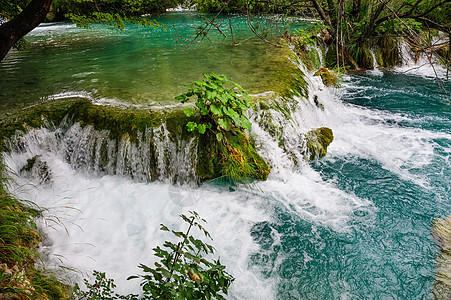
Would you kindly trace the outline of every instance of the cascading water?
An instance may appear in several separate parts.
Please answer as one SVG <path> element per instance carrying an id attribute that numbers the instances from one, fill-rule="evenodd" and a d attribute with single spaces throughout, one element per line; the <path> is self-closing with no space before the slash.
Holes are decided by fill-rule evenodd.
<path id="1" fill-rule="evenodd" d="M 194 167 L 196 160 L 197 147 L 196 138 L 183 139 L 179 136 L 171 139 L 165 124 L 155 128 L 149 127 L 143 132 L 138 132 L 135 142 L 127 134 L 118 140 L 110 138 L 108 130 L 97 131 L 91 126 L 82 127 L 79 123 L 65 125 L 61 124 L 60 128 L 52 130 L 46 129 L 34 129 L 24 135 L 20 134 L 13 137 L 7 144 L 10 152 L 20 154 L 22 163 L 39 156 L 41 161 L 50 151 L 74 169 L 80 172 L 90 173 L 96 176 L 115 175 L 126 177 L 138 182 L 165 181 L 179 184 L 196 182 Z"/>
<path id="2" fill-rule="evenodd" d="M 273 168 L 266 182 L 255 182 L 250 186 L 232 186 L 211 182 L 198 187 L 187 184 L 174 185 L 174 174 L 182 174 L 188 179 L 193 173 L 192 158 L 195 139 L 184 142 L 168 139 L 163 126 L 144 132 L 137 140 L 144 141 L 151 137 L 157 141 L 153 150 L 143 142 L 132 144 L 126 139 L 119 141 L 110 140 L 107 133 L 73 124 L 67 128 L 33 130 L 10 143 L 10 153 L 4 153 L 3 158 L 16 182 L 10 190 L 21 198 L 31 200 L 46 208 L 45 238 L 41 248 L 47 262 L 57 267 L 62 264 L 79 270 L 81 278 L 94 269 L 104 271 L 118 283 L 120 293 L 139 291 L 139 282 L 124 279 L 139 272 L 137 265 L 141 263 L 149 265 L 155 261 L 151 249 L 169 237 L 158 230 L 161 223 L 176 228 L 180 227 L 179 214 L 193 209 L 209 222 L 206 227 L 214 238 L 213 244 L 227 269 L 236 279 L 230 289 L 229 299 L 410 299 L 427 298 L 433 285 L 434 261 L 438 251 L 429 233 L 432 220 L 451 214 L 449 199 L 451 192 L 451 119 L 449 102 L 439 95 L 440 90 L 432 80 L 418 76 L 399 75 L 386 70 L 383 77 L 360 74 L 348 76 L 340 89 L 326 88 L 319 77 L 312 76 L 303 68 L 309 85 L 308 97 L 279 98 L 268 101 L 268 107 L 260 106 L 251 118 L 253 125 L 251 133 L 258 151 Z M 324 159 L 309 163 L 303 160 L 303 136 L 308 130 L 323 126 L 332 128 L 335 138 Z M 21 171 L 29 159 L 38 156 L 41 165 L 46 164 L 50 181 L 32 177 L 43 173 Z M 155 167 L 155 175 L 143 168 L 150 160 Z M 102 162 L 106 152 L 112 164 Z M 63 226 L 53 223 L 57 216 Z"/>
<path id="3" fill-rule="evenodd" d="M 412 53 L 411 49 L 408 43 L 404 40 L 400 40 L 398 46 L 401 50 L 402 66 L 393 68 L 394 70 L 400 73 L 404 73 L 412 75 L 418 75 L 422 76 L 444 78 L 446 74 L 446 68 L 440 64 L 436 56 L 432 53 Z"/>
<path id="4" fill-rule="evenodd" d="M 373 61 L 373 70 L 369 70 L 368 73 L 375 76 L 383 76 L 383 72 L 380 70 L 377 62 L 376 57 L 373 51 L 371 50 L 369 50 L 371 54 Z"/>

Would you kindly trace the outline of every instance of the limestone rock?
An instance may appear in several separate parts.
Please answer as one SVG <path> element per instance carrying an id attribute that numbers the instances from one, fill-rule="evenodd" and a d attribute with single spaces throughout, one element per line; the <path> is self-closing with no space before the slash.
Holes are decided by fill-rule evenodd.
<path id="1" fill-rule="evenodd" d="M 333 140 L 333 134 L 332 130 L 326 127 L 322 127 L 310 131 L 304 136 L 305 142 L 305 152 L 303 153 L 306 160 L 311 161 L 315 159 L 324 157 L 327 153 L 327 148 Z"/>
<path id="2" fill-rule="evenodd" d="M 336 86 L 337 84 L 337 80 L 336 76 L 332 73 L 326 68 L 323 67 L 323 68 L 318 69 L 314 74 L 314 76 L 320 76 L 323 82 L 326 86 Z"/>

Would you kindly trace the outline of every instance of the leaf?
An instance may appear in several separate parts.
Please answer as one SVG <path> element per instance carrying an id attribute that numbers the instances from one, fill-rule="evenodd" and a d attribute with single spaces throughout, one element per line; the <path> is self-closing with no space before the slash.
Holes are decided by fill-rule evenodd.
<path id="1" fill-rule="evenodd" d="M 223 94 L 220 94 L 217 98 L 219 99 L 222 104 L 226 104 L 227 100 L 227 96 Z"/>
<path id="2" fill-rule="evenodd" d="M 221 110 L 219 105 L 211 105 L 210 107 L 210 111 L 214 114 L 213 115 L 220 117 L 224 115 L 223 114 Z"/>
<path id="3" fill-rule="evenodd" d="M 220 142 L 223 138 L 223 134 L 221 133 L 217 133 L 216 136 L 217 140 Z"/>
<path id="4" fill-rule="evenodd" d="M 226 113 L 233 121 L 235 126 L 240 127 L 241 127 L 241 121 L 237 112 L 234 110 L 230 108 L 228 108 Z"/>
<path id="5" fill-rule="evenodd" d="M 193 122 L 188 122 L 186 126 L 188 131 L 190 132 L 194 130 L 198 127 L 197 123 Z"/>
<path id="6" fill-rule="evenodd" d="M 213 94 L 210 90 L 206 90 L 205 94 L 208 100 L 213 100 L 214 98 Z"/>
<path id="7" fill-rule="evenodd" d="M 175 100 L 179 101 L 183 101 L 182 102 L 186 100 L 187 96 L 184 94 L 178 96 L 177 97 L 176 95 Z"/>
<path id="8" fill-rule="evenodd" d="M 204 134 L 206 130 L 207 127 L 206 124 L 199 124 L 197 127 L 198 131 L 200 134 Z"/>
<path id="9" fill-rule="evenodd" d="M 196 111 L 193 108 L 189 107 L 185 107 L 184 110 L 185 115 L 188 117 L 190 117 L 195 114 Z"/>
<path id="10" fill-rule="evenodd" d="M 165 277 L 170 278 L 171 278 L 171 275 L 169 271 L 165 269 L 161 268 L 161 272 Z"/>
<path id="11" fill-rule="evenodd" d="M 169 230 L 165 225 L 161 224 L 160 223 L 161 227 L 160 230 L 165 231 L 169 231 Z"/>
<path id="12" fill-rule="evenodd" d="M 231 124 L 229 119 L 221 118 L 222 119 L 218 119 L 218 124 L 220 127 L 221 128 L 227 131 L 230 131 L 231 127 Z"/>
<path id="13" fill-rule="evenodd" d="M 252 123 L 250 122 L 246 116 L 242 115 L 241 118 L 241 126 L 246 129 L 249 130 L 251 130 Z"/>

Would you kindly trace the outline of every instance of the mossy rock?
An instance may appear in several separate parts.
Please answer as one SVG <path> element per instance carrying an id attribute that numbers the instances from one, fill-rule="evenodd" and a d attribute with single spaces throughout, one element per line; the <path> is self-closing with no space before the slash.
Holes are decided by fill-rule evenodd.
<path id="1" fill-rule="evenodd" d="M 379 66 L 384 68 L 388 68 L 393 67 L 400 64 L 402 61 L 400 54 L 398 41 L 396 38 L 388 36 L 380 37 L 376 40 L 376 48 L 375 53 Z"/>
<path id="2" fill-rule="evenodd" d="M 20 171 L 21 174 L 30 178 L 35 178 L 35 177 L 39 178 L 40 182 L 43 183 L 47 183 L 51 182 L 52 178 L 52 174 L 51 171 L 46 162 L 41 159 L 39 155 L 37 155 L 29 159 L 28 158 L 26 165 L 23 166 Z"/>
<path id="3" fill-rule="evenodd" d="M 440 253 L 436 260 L 438 264 L 437 265 L 434 288 L 433 289 L 433 293 L 436 299 L 450 299 L 451 295 L 451 216 L 449 216 L 443 220 L 439 219 L 434 220 L 434 223 L 432 229 L 432 235 L 434 239 L 440 248 Z"/>
<path id="4" fill-rule="evenodd" d="M 196 176 L 202 180 L 208 180 L 225 177 L 234 181 L 245 181 L 249 179 L 266 180 L 270 172 L 270 168 L 264 159 L 258 154 L 250 143 L 246 135 L 239 131 L 234 134 L 227 131 L 223 141 L 219 142 L 212 133 L 207 133 L 199 137 L 198 152 L 198 160 L 196 170 Z"/>
<path id="5" fill-rule="evenodd" d="M 334 139 L 332 130 L 326 127 L 322 127 L 310 131 L 304 136 L 306 144 L 305 145 L 305 152 L 303 153 L 306 160 L 311 161 L 315 160 L 317 158 L 321 158 L 327 155 L 327 148 Z"/>
<path id="6" fill-rule="evenodd" d="M 319 68 L 314 74 L 314 76 L 320 76 L 323 82 L 326 86 L 337 86 L 337 77 L 331 72 L 326 68 Z"/>

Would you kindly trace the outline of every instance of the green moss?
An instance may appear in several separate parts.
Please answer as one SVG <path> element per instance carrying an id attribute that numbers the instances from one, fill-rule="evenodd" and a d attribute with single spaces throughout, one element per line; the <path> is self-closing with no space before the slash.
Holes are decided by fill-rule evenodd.
<path id="1" fill-rule="evenodd" d="M 228 132 L 224 140 L 219 143 L 213 134 L 205 134 L 200 136 L 198 151 L 198 161 L 196 169 L 196 175 L 202 180 L 208 180 L 222 177 L 226 177 L 234 181 L 245 181 L 250 178 L 260 180 L 266 180 L 270 171 L 269 167 L 266 162 L 258 154 L 250 143 L 246 135 L 242 131 L 235 134 Z"/>
<path id="2" fill-rule="evenodd" d="M 195 119 L 195 117 L 189 118 L 185 116 L 182 109 L 176 109 L 169 112 L 161 111 L 154 112 L 149 110 L 137 108 L 127 108 L 108 106 L 95 105 L 91 101 L 84 99 L 75 99 L 63 101 L 55 101 L 33 107 L 29 109 L 13 113 L 0 121 L 0 151 L 5 151 L 3 142 L 5 138 L 11 137 L 18 131 L 26 132 L 29 128 L 35 128 L 46 127 L 48 122 L 58 125 L 60 125 L 68 116 L 72 122 L 79 122 L 83 126 L 91 125 L 97 130 L 109 130 L 110 138 L 119 140 L 124 136 L 128 136 L 132 142 L 136 142 L 139 133 L 144 131 L 149 127 L 159 127 L 164 121 L 169 132 L 172 139 L 181 134 L 183 139 L 189 134 L 184 127 L 187 122 Z"/>
<path id="3" fill-rule="evenodd" d="M 401 63 L 401 59 L 397 39 L 393 37 L 388 36 L 384 36 L 379 38 L 376 40 L 375 51 L 376 58 L 380 67 L 389 68 L 397 65 Z"/>
<path id="4" fill-rule="evenodd" d="M 305 136 L 306 146 L 306 150 L 304 153 L 305 160 L 312 161 L 317 158 L 321 158 L 327 155 L 327 148 L 333 140 L 333 134 L 332 130 L 326 127 L 322 127 L 320 128 L 309 131 Z"/>
<path id="5" fill-rule="evenodd" d="M 337 76 L 336 76 L 326 68 L 321 68 L 315 72 L 314 75 L 315 76 L 320 76 L 323 82 L 326 86 L 337 86 L 338 83 Z"/>

